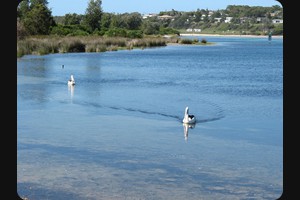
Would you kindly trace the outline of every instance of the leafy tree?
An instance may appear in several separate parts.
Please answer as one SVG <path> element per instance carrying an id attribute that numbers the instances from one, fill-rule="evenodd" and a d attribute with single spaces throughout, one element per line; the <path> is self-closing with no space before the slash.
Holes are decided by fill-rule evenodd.
<path id="1" fill-rule="evenodd" d="M 175 16 L 178 12 L 173 9 L 169 12 L 170 17 L 171 16 Z"/>
<path id="2" fill-rule="evenodd" d="M 143 34 L 141 30 L 128 30 L 127 33 L 126 37 L 131 38 L 142 38 L 143 36 Z"/>
<path id="3" fill-rule="evenodd" d="M 81 18 L 80 16 L 75 13 L 71 14 L 65 14 L 64 23 L 64 25 L 76 25 L 80 24 Z"/>
<path id="4" fill-rule="evenodd" d="M 170 22 L 169 27 L 172 28 L 185 28 L 189 27 L 189 16 L 185 13 L 183 13 L 182 16 L 180 16 L 176 17 L 173 21 Z"/>
<path id="5" fill-rule="evenodd" d="M 48 1 L 46 0 L 30 0 L 30 7 L 33 7 L 39 4 L 41 4 L 45 6 L 49 5 L 48 4 Z"/>
<path id="6" fill-rule="evenodd" d="M 272 33 L 275 35 L 279 35 L 283 34 L 283 24 L 277 24 L 279 25 L 275 26 Z"/>
<path id="7" fill-rule="evenodd" d="M 103 13 L 102 17 L 101 18 L 101 30 L 108 30 L 110 26 L 111 22 L 112 14 L 108 13 Z"/>
<path id="8" fill-rule="evenodd" d="M 127 28 L 127 26 L 126 22 L 124 18 L 126 17 L 123 17 L 127 14 L 126 13 L 124 14 L 120 15 L 122 14 L 114 15 L 111 19 L 110 28 Z"/>
<path id="9" fill-rule="evenodd" d="M 29 3 L 30 3 L 29 0 L 22 0 L 24 1 L 20 2 L 17 8 L 17 17 L 22 19 L 30 10 Z"/>
<path id="10" fill-rule="evenodd" d="M 31 8 L 31 10 L 27 12 L 22 21 L 27 31 L 30 35 L 37 35 L 39 34 L 46 35 L 50 33 L 50 27 L 55 25 L 55 23 L 51 14 L 51 12 L 45 5 L 41 4 L 36 4 L 35 6 Z"/>
<path id="11" fill-rule="evenodd" d="M 22 27 L 22 33 L 26 32 L 27 34 L 32 35 L 43 34 L 41 35 L 49 34 L 50 30 L 50 27 L 55 25 L 55 22 L 51 14 L 50 10 L 47 6 L 49 1 L 45 0 L 23 0 L 18 4 L 17 11 L 17 18 L 19 18 L 18 24 L 19 28 Z"/>
<path id="12" fill-rule="evenodd" d="M 90 32 L 92 32 L 96 29 L 101 29 L 101 22 L 102 12 L 101 3 L 102 5 L 102 0 L 90 0 L 88 4 L 88 6 L 86 10 L 84 20 L 84 24 L 89 28 Z"/>
<path id="13" fill-rule="evenodd" d="M 179 31 L 176 30 L 172 28 L 165 28 L 161 26 L 159 29 L 159 34 L 163 35 L 168 34 L 173 34 L 180 35 Z"/>
<path id="14" fill-rule="evenodd" d="M 150 35 L 159 33 L 160 25 L 158 22 L 146 21 L 145 20 L 142 26 L 142 30 L 144 34 Z"/>
<path id="15" fill-rule="evenodd" d="M 142 17 L 140 13 L 136 12 L 129 14 L 125 16 L 125 23 L 127 24 L 127 28 L 130 30 L 135 30 L 139 29 L 140 25 L 141 27 L 142 21 Z"/>
<path id="16" fill-rule="evenodd" d="M 55 26 L 51 27 L 51 33 L 49 34 L 58 35 L 87 35 L 89 34 L 84 26 L 80 25 L 81 24 L 71 25 L 66 25 L 58 24 Z"/>
<path id="17" fill-rule="evenodd" d="M 195 12 L 195 22 L 200 22 L 202 14 L 201 13 L 200 9 L 196 9 L 198 10 Z"/>
<path id="18" fill-rule="evenodd" d="M 219 10 L 215 11 L 211 16 L 213 18 L 221 18 L 222 16 Z"/>
<path id="19" fill-rule="evenodd" d="M 209 16 L 208 18 L 209 13 L 209 10 L 207 9 L 203 12 L 204 14 L 203 22 L 204 21 L 206 23 L 210 22 L 209 21 Z"/>
<path id="20" fill-rule="evenodd" d="M 23 39 L 27 34 L 27 33 L 23 24 L 20 20 L 21 19 L 17 18 L 17 39 Z"/>
<path id="21" fill-rule="evenodd" d="M 176 16 L 180 14 L 180 12 L 173 9 L 170 11 L 162 11 L 158 14 L 161 16 L 161 15 L 165 15 Z"/>
<path id="22" fill-rule="evenodd" d="M 112 28 L 110 29 L 104 34 L 110 37 L 126 37 L 127 35 L 126 29 L 122 28 Z"/>

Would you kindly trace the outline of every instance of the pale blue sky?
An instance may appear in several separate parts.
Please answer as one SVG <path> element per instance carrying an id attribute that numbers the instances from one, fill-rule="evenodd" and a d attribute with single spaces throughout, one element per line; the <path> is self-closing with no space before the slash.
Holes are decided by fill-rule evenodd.
<path id="1" fill-rule="evenodd" d="M 194 11 L 198 9 L 207 9 L 212 10 L 225 9 L 229 5 L 238 5 L 261 6 L 269 6 L 278 5 L 282 7 L 281 2 L 274 0 L 102 0 L 102 4 L 101 7 L 104 12 L 115 13 L 125 13 L 138 12 L 142 14 L 153 13 L 158 13 L 161 11 L 169 11 L 173 9 L 179 11 Z M 69 13 L 84 14 L 88 5 L 89 0 L 48 0 L 48 8 L 50 8 L 53 16 L 63 16 Z"/>

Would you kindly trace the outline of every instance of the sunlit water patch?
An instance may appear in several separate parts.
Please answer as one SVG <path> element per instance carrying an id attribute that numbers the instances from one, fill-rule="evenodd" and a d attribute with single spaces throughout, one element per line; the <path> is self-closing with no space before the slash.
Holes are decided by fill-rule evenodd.
<path id="1" fill-rule="evenodd" d="M 19 196 L 31 199 L 197 199 L 276 199 L 281 195 L 283 184 L 283 144 L 283 85 L 282 39 L 274 39 L 270 42 L 262 38 L 241 38 L 207 37 L 208 41 L 215 42 L 215 45 L 207 46 L 180 45 L 140 50 L 139 49 L 99 53 L 71 53 L 40 56 L 25 56 L 17 60 L 17 187 Z M 190 113 L 196 116 L 197 121 L 195 125 L 183 125 L 182 121 L 186 105 L 190 107 Z M 76 82 L 76 86 L 68 86 L 67 81 L 73 73 Z"/>

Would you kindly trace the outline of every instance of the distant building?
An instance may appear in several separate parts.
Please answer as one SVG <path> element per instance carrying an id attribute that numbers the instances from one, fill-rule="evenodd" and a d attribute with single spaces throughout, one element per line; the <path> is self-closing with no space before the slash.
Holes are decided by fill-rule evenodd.
<path id="1" fill-rule="evenodd" d="M 226 17 L 224 22 L 226 23 L 230 23 L 233 17 Z"/>
<path id="2" fill-rule="evenodd" d="M 272 13 L 270 13 L 271 18 L 272 17 L 274 17 L 280 14 L 280 11 L 276 11 Z"/>
<path id="3" fill-rule="evenodd" d="M 150 14 L 145 14 L 141 17 L 144 19 L 151 17 L 153 17 L 157 16 L 157 14 L 149 13 Z"/>
<path id="4" fill-rule="evenodd" d="M 216 23 L 221 22 L 221 19 L 223 18 L 214 18 L 215 22 Z"/>
<path id="5" fill-rule="evenodd" d="M 240 23 L 247 23 L 245 22 L 249 21 L 251 20 L 247 17 L 241 17 L 240 19 Z"/>
<path id="6" fill-rule="evenodd" d="M 261 17 L 257 17 L 256 21 L 257 23 L 261 23 L 262 22 L 262 18 Z"/>
<path id="7" fill-rule="evenodd" d="M 169 19 L 173 19 L 173 16 L 167 15 L 162 15 L 157 17 L 162 20 Z"/>
<path id="8" fill-rule="evenodd" d="M 185 30 L 188 32 L 201 32 L 201 29 L 195 29 L 189 28 Z"/>
<path id="9" fill-rule="evenodd" d="M 281 23 L 283 23 L 283 20 L 281 19 L 274 19 L 273 18 L 272 23 L 276 24 Z"/>

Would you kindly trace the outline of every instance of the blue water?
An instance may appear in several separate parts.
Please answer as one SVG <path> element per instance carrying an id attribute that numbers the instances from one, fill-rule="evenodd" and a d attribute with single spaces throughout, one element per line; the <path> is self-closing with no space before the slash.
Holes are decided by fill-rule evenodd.
<path id="1" fill-rule="evenodd" d="M 283 38 L 274 38 L 270 41 L 265 38 L 220 37 L 206 36 L 206 40 L 215 44 L 208 46 L 184 45 L 171 45 L 156 48 L 127 50 L 99 53 L 75 53 L 55 54 L 40 56 L 28 55 L 17 60 L 17 188 L 19 196 L 31 199 L 192 199 L 276 199 L 281 196 L 283 186 Z M 182 120 L 186 105 L 197 118 L 196 126 L 184 127 Z M 77 84 L 71 87 L 66 84 L 72 73 Z"/>

